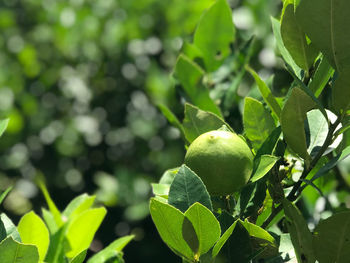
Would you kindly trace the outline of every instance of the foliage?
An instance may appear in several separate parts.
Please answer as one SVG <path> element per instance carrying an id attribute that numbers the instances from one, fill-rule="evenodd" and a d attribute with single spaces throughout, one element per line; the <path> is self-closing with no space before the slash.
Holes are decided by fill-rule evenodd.
<path id="1" fill-rule="evenodd" d="M 219 197 L 210 195 L 207 190 L 213 185 L 205 185 L 197 175 L 185 165 L 166 171 L 158 184 L 153 184 L 154 197 L 150 201 L 150 210 L 153 221 L 161 237 L 171 250 L 185 262 L 297 262 L 301 263 L 328 262 L 347 262 L 349 258 L 349 233 L 350 207 L 347 197 L 350 189 L 349 172 L 344 171 L 349 154 L 349 125 L 350 103 L 348 79 L 350 66 L 348 53 L 350 49 L 348 22 L 350 15 L 349 3 L 345 0 L 335 1 L 329 0 L 315 1 L 311 0 L 283 1 L 281 20 L 272 18 L 272 25 L 278 49 L 284 61 L 284 71 L 279 71 L 269 80 L 265 81 L 248 65 L 249 59 L 244 59 L 242 66 L 245 71 L 241 74 L 241 68 L 231 67 L 241 57 L 250 57 L 248 50 L 253 41 L 247 40 L 242 49 L 236 49 L 236 42 L 241 41 L 232 22 L 231 9 L 226 0 L 217 0 L 203 14 L 194 33 L 193 42 L 185 42 L 175 66 L 174 75 L 182 92 L 181 100 L 185 102 L 184 119 L 181 123 L 169 107 L 164 106 L 162 111 L 171 123 L 181 131 L 186 149 L 200 135 L 211 130 L 217 130 L 224 124 L 230 132 L 236 130 L 235 125 L 231 125 L 231 108 L 244 101 L 244 105 L 240 111 L 244 129 L 240 136 L 249 144 L 254 156 L 254 167 L 248 183 L 233 194 Z M 255 81 L 247 96 L 239 94 L 236 88 L 221 89 L 226 77 L 216 79 L 225 69 L 228 75 L 236 76 L 230 85 L 241 86 L 247 70 Z M 277 94 L 275 89 L 278 84 L 287 86 L 287 91 Z M 277 73 L 290 74 L 283 83 L 274 84 L 274 80 L 284 80 Z M 223 169 L 218 161 L 216 170 Z"/>

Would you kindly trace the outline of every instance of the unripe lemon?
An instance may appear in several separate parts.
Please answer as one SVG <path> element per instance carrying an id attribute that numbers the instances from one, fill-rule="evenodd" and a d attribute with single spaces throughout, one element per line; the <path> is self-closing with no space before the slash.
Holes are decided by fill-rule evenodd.
<path id="1" fill-rule="evenodd" d="M 187 151 L 185 158 L 185 164 L 195 172 L 202 180 L 206 186 L 208 191 L 212 195 L 228 195 L 238 190 L 247 183 L 252 172 L 253 166 L 253 156 L 251 151 L 245 141 L 236 134 L 227 131 L 215 130 L 203 134 L 198 137 L 192 142 Z"/>

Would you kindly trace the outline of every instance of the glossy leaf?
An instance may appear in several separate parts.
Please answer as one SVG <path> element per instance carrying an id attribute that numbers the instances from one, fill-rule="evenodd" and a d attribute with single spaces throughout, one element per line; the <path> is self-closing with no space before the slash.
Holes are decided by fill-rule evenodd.
<path id="1" fill-rule="evenodd" d="M 185 165 L 183 165 L 178 172 L 175 177 L 173 182 L 170 187 L 168 199 L 168 204 L 172 205 L 181 211 L 184 212 L 192 205 L 197 202 L 205 206 L 210 210 L 213 210 L 211 201 L 210 196 L 204 184 L 200 178 L 189 168 Z"/>
<path id="2" fill-rule="evenodd" d="M 0 262 L 7 263 L 38 263 L 39 261 L 39 255 L 36 246 L 32 245 L 22 244 L 14 240 L 13 239 L 12 237 L 8 237 L 0 243 Z"/>
<path id="3" fill-rule="evenodd" d="M 18 232 L 16 227 L 11 220 L 6 214 L 2 213 L 1 213 L 0 217 L 2 224 L 2 230 L 1 228 L 2 235 L 2 239 L 6 238 L 6 237 L 10 236 L 16 241 L 21 242 L 21 238 Z"/>
<path id="4" fill-rule="evenodd" d="M 311 67 L 318 53 L 318 51 L 309 43 L 307 41 L 305 33 L 298 23 L 294 10 L 294 2 L 293 4 L 289 4 L 284 8 L 284 12 L 281 21 L 281 34 L 283 41 L 284 45 L 291 55 L 298 66 L 306 71 Z"/>
<path id="5" fill-rule="evenodd" d="M 264 100 L 275 115 L 278 119 L 280 118 L 281 110 L 281 108 L 276 99 L 269 88 L 266 84 L 254 70 L 248 67 L 247 69 L 254 78 L 257 84 L 259 90 Z"/>
<path id="6" fill-rule="evenodd" d="M 190 143 L 200 135 L 206 132 L 219 129 L 224 125 L 228 127 L 230 126 L 222 119 L 216 115 L 210 112 L 202 110 L 192 105 L 187 103 L 185 106 L 185 117 L 183 121 L 183 126 L 186 138 Z"/>
<path id="7" fill-rule="evenodd" d="M 232 12 L 226 0 L 217 0 L 202 16 L 194 35 L 194 45 L 200 49 L 204 57 L 205 65 L 208 71 L 213 71 L 219 67 L 221 61 L 230 53 L 230 43 L 235 40 L 235 30 L 232 19 Z"/>
<path id="8" fill-rule="evenodd" d="M 94 263 L 107 262 L 112 259 L 117 258 L 121 255 L 122 248 L 123 249 L 134 237 L 133 235 L 130 235 L 119 238 L 110 244 L 105 248 L 90 258 L 87 262 L 90 263 Z"/>
<path id="9" fill-rule="evenodd" d="M 185 216 L 192 224 L 198 239 L 199 245 L 198 251 L 198 255 L 202 255 L 209 251 L 209 250 L 215 243 L 219 239 L 221 232 L 220 225 L 219 223 L 211 211 L 206 207 L 201 204 L 196 202 L 185 212 Z"/>
<path id="10" fill-rule="evenodd" d="M 23 216 L 20 221 L 18 225 L 18 231 L 21 237 L 22 243 L 27 244 L 31 244 L 36 246 L 38 250 L 40 262 L 44 260 L 49 246 L 50 239 L 49 232 L 45 224 L 40 217 L 32 211 Z"/>
<path id="11" fill-rule="evenodd" d="M 291 93 L 283 108 L 281 115 L 281 125 L 284 137 L 289 147 L 301 157 L 305 159 L 310 158 L 307 152 L 306 137 L 304 127 L 304 122 L 306 118 L 306 113 L 310 110 L 315 107 L 315 104 L 311 98 L 307 95 L 299 88 L 294 88 Z"/>
<path id="12" fill-rule="evenodd" d="M 152 188 L 152 191 L 154 195 L 156 195 L 166 198 L 168 198 L 169 190 L 170 190 L 170 186 L 166 184 L 153 184 L 155 183 L 151 184 Z"/>
<path id="13" fill-rule="evenodd" d="M 333 84 L 332 93 L 332 98 L 333 106 L 335 109 L 337 113 L 342 113 L 346 111 L 350 108 L 350 77 L 349 75 L 350 71 L 346 71 L 348 72 L 341 73 L 336 80 L 334 86 Z"/>
<path id="14" fill-rule="evenodd" d="M 348 262 L 350 255 L 350 211 L 344 211 L 336 214 L 320 222 L 317 226 L 314 231 L 313 240 L 313 247 L 316 255 L 316 259 L 321 263 L 331 263 L 336 262 L 343 263 Z"/>
<path id="15" fill-rule="evenodd" d="M 264 177 L 272 168 L 279 159 L 280 158 L 275 156 L 269 155 L 260 155 L 256 161 L 254 161 L 256 167 L 250 180 L 251 182 L 255 182 Z"/>
<path id="16" fill-rule="evenodd" d="M 72 220 L 67 229 L 66 236 L 67 240 L 69 244 L 70 250 L 66 252 L 66 255 L 69 259 L 74 257 L 89 247 L 97 230 L 102 222 L 107 212 L 105 208 L 101 207 L 102 208 L 96 208 L 87 210 Z"/>
<path id="17" fill-rule="evenodd" d="M 297 21 L 317 48 L 325 55 L 332 66 L 339 72 L 346 71 L 346 69 L 350 69 L 350 63 L 349 59 L 350 55 L 350 29 L 348 25 L 350 24 L 350 2 L 347 0 L 302 0 L 296 10 Z"/>
<path id="18" fill-rule="evenodd" d="M 196 63 L 192 61 L 188 58 L 183 55 L 180 55 L 176 63 L 175 68 L 175 75 L 181 84 L 186 94 L 190 100 L 193 104 L 199 107 L 203 110 L 209 111 L 218 115 L 218 116 L 222 116 L 220 110 L 218 107 L 210 97 L 208 88 L 203 85 L 202 80 L 204 76 L 204 72 Z"/>
<path id="19" fill-rule="evenodd" d="M 183 225 L 185 218 L 184 214 L 179 210 L 168 204 L 164 203 L 152 198 L 150 202 L 150 210 L 151 216 L 156 227 L 162 239 L 176 254 L 181 255 L 189 259 L 194 259 L 194 253 L 186 241 L 184 240 L 182 232 L 183 232 Z"/>
<path id="20" fill-rule="evenodd" d="M 245 134 L 248 139 L 252 142 L 254 149 L 258 149 L 263 143 L 276 126 L 274 121 L 269 111 L 265 108 L 261 102 L 250 97 L 246 97 L 244 105 L 243 122 Z"/>
<path id="21" fill-rule="evenodd" d="M 298 262 L 303 263 L 314 263 L 316 259 L 312 245 L 312 237 L 311 233 L 308 228 L 307 224 L 303 216 L 297 207 L 292 203 L 284 198 L 283 202 L 283 206 L 287 220 L 286 222 L 291 238 L 294 247 Z"/>

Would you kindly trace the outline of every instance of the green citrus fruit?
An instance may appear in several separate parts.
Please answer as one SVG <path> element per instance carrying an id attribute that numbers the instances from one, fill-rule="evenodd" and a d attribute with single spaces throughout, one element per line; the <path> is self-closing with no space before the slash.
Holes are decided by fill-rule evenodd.
<path id="1" fill-rule="evenodd" d="M 215 130 L 203 134 L 198 137 L 192 142 L 187 151 L 185 158 L 185 164 L 195 172 L 202 180 L 206 186 L 208 191 L 212 195 L 228 195 L 238 190 L 247 183 L 251 174 L 253 167 L 253 156 L 251 151 L 245 141 L 236 134 L 227 131 Z"/>

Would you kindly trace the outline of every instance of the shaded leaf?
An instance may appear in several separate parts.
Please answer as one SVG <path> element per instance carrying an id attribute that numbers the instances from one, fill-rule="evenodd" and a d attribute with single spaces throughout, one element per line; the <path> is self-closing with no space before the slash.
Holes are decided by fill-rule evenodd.
<path id="1" fill-rule="evenodd" d="M 308 87 L 315 95 L 315 97 L 319 97 L 322 92 L 324 88 L 327 84 L 334 72 L 334 70 L 329 63 L 325 57 L 323 56 L 316 71 L 313 75 L 308 85 Z"/>
<path id="2" fill-rule="evenodd" d="M 284 45 L 281 34 L 280 26 L 281 27 L 280 21 L 272 17 L 271 16 L 271 20 L 273 32 L 276 42 L 277 48 L 281 55 L 284 61 L 289 65 L 290 65 L 293 70 L 293 71 L 297 76 L 301 76 L 301 69 L 294 61 L 292 57 Z"/>
<path id="3" fill-rule="evenodd" d="M 287 220 L 286 222 L 288 230 L 290 234 L 297 258 L 299 263 L 314 263 L 316 259 L 314 253 L 312 245 L 312 237 L 311 233 L 308 228 L 307 224 L 303 216 L 297 207 L 292 203 L 284 198 L 283 202 L 283 206 Z"/>
<path id="4" fill-rule="evenodd" d="M 39 256 L 37 248 L 33 245 L 22 244 L 16 241 L 14 241 L 12 237 L 8 237 L 0 243 L 0 261 L 3 263 L 38 263 L 39 261 Z"/>
<path id="5" fill-rule="evenodd" d="M 173 182 L 170 187 L 168 199 L 168 203 L 183 212 L 185 212 L 190 206 L 196 202 L 200 203 L 205 206 L 210 210 L 212 210 L 212 205 L 209 194 L 204 184 L 200 178 L 189 168 L 183 164 L 175 177 Z"/>
<path id="6" fill-rule="evenodd" d="M 204 254 L 209 251 L 209 250 L 215 243 L 219 238 L 221 233 L 220 224 L 210 210 L 201 204 L 196 202 L 185 212 L 185 216 L 192 224 L 198 239 L 199 244 L 198 253 L 199 256 Z"/>
<path id="7" fill-rule="evenodd" d="M 175 127 L 178 128 L 183 138 L 184 139 L 185 139 L 185 135 L 183 127 L 181 123 L 175 115 L 166 105 L 162 104 L 157 104 L 158 107 L 162 113 L 166 118 L 169 122 L 171 124 Z"/>
<path id="8" fill-rule="evenodd" d="M 340 72 L 350 68 L 350 63 L 349 59 L 350 55 L 350 29 L 348 25 L 350 24 L 350 2 L 347 0 L 305 0 L 300 2 L 296 10 L 297 21 L 317 48 L 326 56 L 329 62 L 333 67 L 335 69 Z"/>
<path id="9" fill-rule="evenodd" d="M 317 226 L 314 231 L 313 240 L 313 247 L 316 255 L 316 259 L 321 263 L 331 263 L 335 262 L 344 263 L 348 262 L 350 257 L 350 211 L 345 211 L 334 215 L 320 222 Z"/>
<path id="10" fill-rule="evenodd" d="M 299 88 L 294 88 L 291 93 L 283 108 L 281 115 L 281 125 L 284 137 L 289 147 L 301 157 L 304 159 L 310 158 L 307 152 L 306 137 L 304 127 L 304 122 L 306 118 L 306 113 L 313 108 L 314 108 L 315 104 L 311 98 L 307 95 Z"/>
<path id="11" fill-rule="evenodd" d="M 350 108 L 350 78 L 349 76 L 350 70 L 348 71 L 340 74 L 336 80 L 334 85 L 332 89 L 332 100 L 333 106 L 335 109 L 337 113 L 342 113 L 346 111 Z"/>
<path id="12" fill-rule="evenodd" d="M 194 259 L 194 253 L 183 237 L 183 225 L 185 217 L 183 213 L 179 210 L 168 204 L 159 201 L 151 197 L 150 206 L 150 211 L 152 219 L 163 241 L 178 255 L 183 256 L 189 259 Z"/>
<path id="13" fill-rule="evenodd" d="M 311 67 L 318 53 L 318 52 L 311 44 L 307 43 L 307 41 L 305 33 L 298 23 L 294 10 L 294 3 L 285 6 L 283 15 L 281 21 L 281 34 L 283 41 L 284 45 L 291 55 L 298 66 L 306 71 Z"/>

